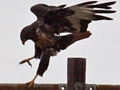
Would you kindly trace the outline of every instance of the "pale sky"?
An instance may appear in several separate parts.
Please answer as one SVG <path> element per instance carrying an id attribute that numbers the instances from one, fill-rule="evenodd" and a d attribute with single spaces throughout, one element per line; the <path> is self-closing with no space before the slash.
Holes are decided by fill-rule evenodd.
<path id="1" fill-rule="evenodd" d="M 48 69 L 45 73 L 43 77 L 37 77 L 36 82 L 37 83 L 67 83 L 67 58 L 70 57 L 82 57 L 87 59 L 86 78 L 86 83 L 93 84 L 120 84 L 120 31 L 120 21 L 119 17 L 120 13 L 120 0 L 117 0 L 117 3 L 113 6 L 113 10 L 117 10 L 116 14 L 107 15 L 113 18 L 115 20 L 109 21 L 102 21 L 92 22 L 89 26 L 88 30 L 92 31 L 92 36 L 89 38 L 75 43 L 71 46 L 65 50 L 60 52 L 57 56 L 51 58 L 51 60 Z M 32 68 L 26 63 L 22 65 L 18 65 L 18 63 L 22 60 L 33 56 L 34 54 L 34 43 L 30 40 L 26 42 L 25 46 L 23 46 L 20 40 L 20 33 L 23 27 L 24 27 L 34 22 L 36 19 L 35 15 L 31 12 L 30 11 L 30 7 L 36 4 L 40 3 L 44 3 L 50 5 L 57 5 L 66 4 L 69 6 L 80 3 L 84 1 L 89 1 L 87 0 L 30 0 L 0 0 L 0 25 L 1 23 L 0 32 L 0 42 L 1 40 L 0 47 L 0 83 L 25 83 L 33 79 L 33 78 L 36 73 L 39 63 L 39 59 L 33 59 L 31 62 L 33 66 Z M 102 2 L 110 1 L 112 0 L 99 0 L 97 1 Z"/>

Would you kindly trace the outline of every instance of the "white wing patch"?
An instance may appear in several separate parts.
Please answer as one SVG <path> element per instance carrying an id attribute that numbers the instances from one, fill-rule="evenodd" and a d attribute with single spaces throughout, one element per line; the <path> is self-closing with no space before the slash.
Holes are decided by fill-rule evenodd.
<path id="1" fill-rule="evenodd" d="M 76 33 L 77 32 L 81 31 L 80 30 L 80 26 L 81 27 L 79 23 L 80 21 L 80 19 L 76 19 L 73 15 L 71 16 L 67 16 L 66 19 L 68 19 L 73 25 L 71 26 L 77 29 Z"/>
<path id="2" fill-rule="evenodd" d="M 80 31 L 80 27 L 81 27 L 79 22 L 80 22 L 81 19 L 87 20 L 91 20 L 94 19 L 94 14 L 96 13 L 92 12 L 92 9 L 85 7 L 75 6 L 71 6 L 73 7 L 68 7 L 70 10 L 75 11 L 74 15 L 68 16 L 65 18 L 67 19 L 73 24 L 72 27 L 76 28 L 79 33 Z"/>

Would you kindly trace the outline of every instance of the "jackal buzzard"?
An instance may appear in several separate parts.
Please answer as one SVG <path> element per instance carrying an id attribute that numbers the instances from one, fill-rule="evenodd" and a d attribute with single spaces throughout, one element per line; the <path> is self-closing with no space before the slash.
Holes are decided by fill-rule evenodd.
<path id="1" fill-rule="evenodd" d="M 37 72 L 37 73 L 33 80 L 29 82 L 29 87 L 31 87 L 33 85 L 35 88 L 34 81 L 38 75 L 43 76 L 44 73 L 47 69 L 49 64 L 49 60 L 51 56 L 55 56 L 57 53 L 58 52 L 65 49 L 76 41 L 89 37 L 92 34 L 88 31 L 87 30 L 88 25 L 91 21 L 102 20 L 112 20 L 112 18 L 100 15 L 99 14 L 109 13 L 113 13 L 116 11 L 110 10 L 108 10 L 112 8 L 109 6 L 115 4 L 115 2 L 110 2 L 98 4 L 97 3 L 96 5 L 97 1 L 90 1 L 88 2 L 87 2 L 75 5 L 68 7 L 64 7 L 67 5 L 54 6 L 50 6 L 43 4 L 38 4 L 31 7 L 31 11 L 37 16 L 37 20 L 33 23 L 30 25 L 25 27 L 21 32 L 21 37 L 20 35 L 23 44 L 29 39 L 31 39 L 35 44 L 35 55 L 32 57 L 24 60 L 19 63 L 22 64 L 26 62 L 30 65 L 32 66 L 30 62 L 29 61 L 34 58 L 38 58 L 41 59 Z M 68 32 L 72 33 L 64 36 L 58 35 L 63 32 Z"/>

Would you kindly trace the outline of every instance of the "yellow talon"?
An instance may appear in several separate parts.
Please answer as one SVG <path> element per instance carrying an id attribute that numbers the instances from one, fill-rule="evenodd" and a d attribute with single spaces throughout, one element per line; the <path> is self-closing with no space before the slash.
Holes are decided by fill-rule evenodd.
<path id="1" fill-rule="evenodd" d="M 23 64 L 23 63 L 27 62 L 29 66 L 30 65 L 32 68 L 32 63 L 31 65 L 30 60 L 34 58 L 35 57 L 31 57 L 31 58 L 26 59 L 20 62 L 19 63 L 19 64 Z"/>

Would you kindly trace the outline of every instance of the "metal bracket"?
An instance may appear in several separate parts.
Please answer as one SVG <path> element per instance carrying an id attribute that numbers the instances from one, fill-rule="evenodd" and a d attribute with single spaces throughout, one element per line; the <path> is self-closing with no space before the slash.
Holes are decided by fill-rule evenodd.
<path id="1" fill-rule="evenodd" d="M 59 84 L 59 90 L 67 90 L 67 84 Z"/>
<path id="2" fill-rule="evenodd" d="M 85 90 L 96 90 L 96 85 L 94 84 L 85 84 Z M 83 84 L 79 82 L 76 82 L 74 85 L 75 90 L 82 90 L 83 88 Z M 59 90 L 67 90 L 67 84 L 59 84 Z"/>
<path id="3" fill-rule="evenodd" d="M 85 86 L 85 90 L 96 90 L 96 85 L 94 84 L 86 84 Z"/>

